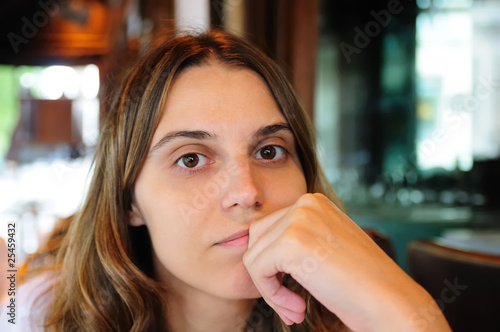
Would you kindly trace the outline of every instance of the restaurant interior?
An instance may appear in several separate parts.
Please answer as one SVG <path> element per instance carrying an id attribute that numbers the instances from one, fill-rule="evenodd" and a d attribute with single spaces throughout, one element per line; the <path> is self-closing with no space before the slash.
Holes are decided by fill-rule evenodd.
<path id="1" fill-rule="evenodd" d="M 190 0 L 17 0 L 3 3 L 0 13 L 0 222 L 0 238 L 7 239 L 7 223 L 16 222 L 21 262 L 41 248 L 58 220 L 74 213 L 81 204 L 92 172 L 92 159 L 100 129 L 123 77 L 159 38 L 184 30 L 223 29 L 246 38 L 278 62 L 290 80 L 313 123 L 317 134 L 317 151 L 327 176 L 351 217 L 407 272 L 435 298 L 454 331 L 500 331 L 500 2 L 495 0 Z"/>

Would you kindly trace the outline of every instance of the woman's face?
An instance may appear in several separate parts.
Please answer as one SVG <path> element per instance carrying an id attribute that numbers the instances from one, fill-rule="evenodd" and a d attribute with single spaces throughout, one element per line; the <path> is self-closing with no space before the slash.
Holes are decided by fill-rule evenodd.
<path id="1" fill-rule="evenodd" d="M 266 85 L 260 77 L 251 70 L 212 63 L 187 69 L 178 75 L 169 93 L 160 123 L 153 137 L 149 153 L 135 184 L 134 210 L 130 223 L 135 226 L 145 224 L 151 236 L 156 276 L 177 293 L 192 295 L 199 292 L 228 299 L 256 298 L 260 296 L 241 261 L 248 244 L 248 230 L 251 223 L 278 209 L 291 205 L 306 191 L 306 182 L 296 153 L 294 138 Z"/>

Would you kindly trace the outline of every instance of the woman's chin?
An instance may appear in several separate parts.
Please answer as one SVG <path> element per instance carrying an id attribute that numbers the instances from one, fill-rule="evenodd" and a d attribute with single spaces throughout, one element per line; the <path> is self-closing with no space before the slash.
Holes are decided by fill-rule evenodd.
<path id="1" fill-rule="evenodd" d="M 246 289 L 244 291 L 241 298 L 248 299 L 256 299 L 262 297 L 260 293 L 254 285 L 253 286 Z"/>
<path id="2" fill-rule="evenodd" d="M 232 287 L 228 287 L 227 288 L 228 284 L 222 285 L 226 290 L 231 289 L 230 294 L 228 294 L 230 298 L 235 299 L 256 299 L 261 297 L 261 295 L 247 271 L 245 270 L 238 273 L 234 277 L 231 282 Z"/>

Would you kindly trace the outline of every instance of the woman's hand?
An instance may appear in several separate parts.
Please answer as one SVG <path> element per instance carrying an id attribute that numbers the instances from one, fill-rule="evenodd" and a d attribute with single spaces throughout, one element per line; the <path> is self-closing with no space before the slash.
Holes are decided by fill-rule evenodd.
<path id="1" fill-rule="evenodd" d="M 293 206 L 277 211 L 252 224 L 250 228 L 249 248 L 243 259 L 245 265 L 256 286 L 265 300 L 287 324 L 300 323 L 304 318 L 305 302 L 301 297 L 282 285 L 281 280 L 283 273 L 289 274 L 329 310 L 338 316 L 344 324 L 354 331 L 420 331 L 428 329 L 434 331 L 450 331 L 446 322 L 432 298 L 394 263 L 359 227 L 322 194 L 306 194 L 299 198 Z M 427 316 L 426 325 L 417 319 L 422 311 L 435 313 Z"/>

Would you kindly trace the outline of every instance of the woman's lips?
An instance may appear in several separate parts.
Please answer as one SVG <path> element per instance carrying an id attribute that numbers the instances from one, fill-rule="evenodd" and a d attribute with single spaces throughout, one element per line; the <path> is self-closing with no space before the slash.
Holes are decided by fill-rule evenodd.
<path id="1" fill-rule="evenodd" d="M 249 236 L 249 232 L 248 230 L 244 230 L 233 234 L 216 243 L 217 246 L 231 247 L 248 246 Z"/>

